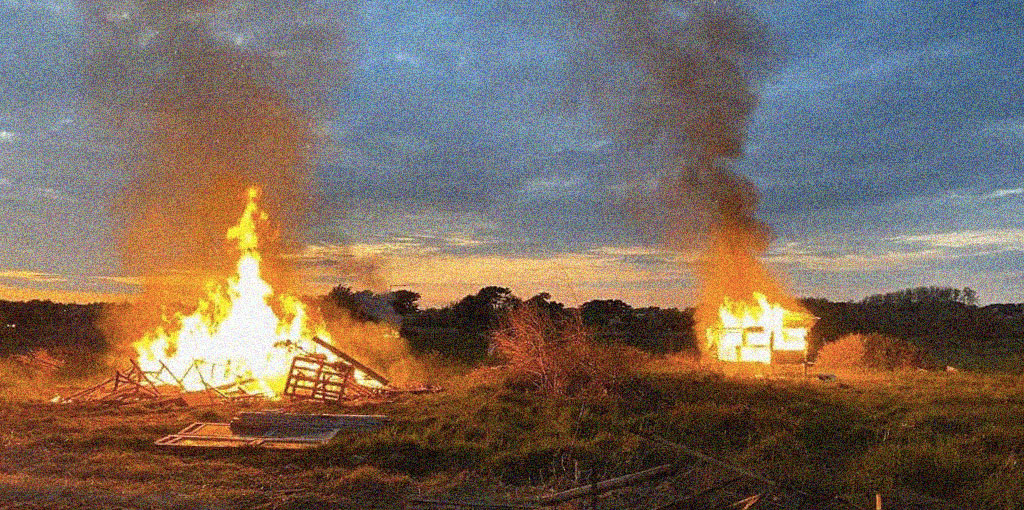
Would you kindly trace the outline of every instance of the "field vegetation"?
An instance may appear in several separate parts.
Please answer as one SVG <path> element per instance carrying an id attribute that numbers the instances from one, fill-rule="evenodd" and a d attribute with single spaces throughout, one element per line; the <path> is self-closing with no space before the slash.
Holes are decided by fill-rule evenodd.
<path id="1" fill-rule="evenodd" d="M 539 391 L 503 369 L 487 369 L 447 381 L 447 392 L 342 408 L 307 404 L 293 411 L 382 413 L 393 417 L 394 426 L 371 434 L 346 434 L 322 449 L 295 453 L 254 450 L 196 451 L 165 449 L 152 442 L 194 421 L 225 421 L 245 407 L 230 404 L 168 410 L 71 406 L 39 402 L 6 374 L 0 413 L 0 491 L 7 504 L 22 508 L 398 508 L 413 495 L 482 499 L 523 497 L 677 461 L 689 466 L 696 463 L 647 438 L 661 437 L 771 477 L 787 487 L 825 496 L 841 496 L 868 509 L 875 492 L 896 508 L 1024 508 L 1024 465 L 1019 461 L 1024 442 L 1024 390 L 1019 376 L 925 371 L 883 371 L 855 368 L 834 371 L 835 380 L 793 375 L 757 378 L 723 373 L 683 359 L 664 358 L 618 378 L 603 391 L 571 395 Z M 26 387 L 46 398 L 46 387 L 38 381 Z M 610 497 L 603 508 L 627 508 Z M 282 408 L 282 403 L 262 402 L 256 408 Z"/>
<path id="2" fill-rule="evenodd" d="M 435 351 L 429 359 L 450 369 L 437 380 L 445 392 L 342 405 L 300 404 L 269 401 L 164 409 L 53 404 L 48 399 L 88 380 L 75 371 L 40 372 L 8 358 L 0 363 L 0 508 L 402 508 L 411 497 L 487 500 L 523 499 L 676 461 L 683 469 L 665 482 L 611 493 L 596 502 L 599 508 L 653 508 L 665 494 L 685 494 L 713 484 L 721 474 L 664 444 L 661 439 L 688 447 L 771 478 L 780 484 L 779 492 L 800 492 L 820 497 L 820 509 L 841 499 L 869 509 L 879 493 L 886 508 L 1024 509 L 1024 381 L 1011 353 L 993 350 L 988 359 L 980 348 L 932 349 L 918 337 L 877 331 L 848 333 L 822 343 L 817 364 L 806 371 L 794 367 L 750 370 L 701 363 L 686 346 L 664 352 L 621 341 L 615 330 L 627 322 L 620 315 L 630 313 L 636 321 L 653 316 L 604 302 L 599 308 L 620 314 L 619 320 L 593 311 L 589 317 L 541 298 L 510 303 L 473 323 L 492 348 L 470 363 Z M 376 413 L 390 415 L 394 425 L 373 433 L 344 433 L 326 447 L 301 452 L 167 449 L 153 441 L 196 421 L 227 421 L 241 410 L 284 409 L 301 412 Z M 765 488 L 741 486 L 737 490 L 748 496 Z M 976 344 L 1010 346 L 1006 338 Z"/>

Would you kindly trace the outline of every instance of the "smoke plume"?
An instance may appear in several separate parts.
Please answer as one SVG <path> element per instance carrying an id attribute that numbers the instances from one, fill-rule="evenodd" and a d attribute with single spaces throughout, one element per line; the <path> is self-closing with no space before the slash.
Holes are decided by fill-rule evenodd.
<path id="1" fill-rule="evenodd" d="M 637 215 L 646 231 L 657 232 L 664 243 L 679 251 L 699 253 L 695 271 L 699 280 L 698 333 L 717 320 L 717 310 L 724 296 L 736 300 L 751 300 L 751 291 L 759 291 L 788 307 L 795 307 L 775 275 L 758 260 L 771 242 L 771 230 L 755 216 L 760 196 L 753 182 L 732 170 L 732 163 L 742 156 L 749 122 L 758 100 L 755 85 L 778 64 L 781 51 L 763 24 L 743 8 L 724 2 L 695 2 L 681 6 L 658 2 L 584 0 L 578 7 L 588 34 L 638 69 L 632 89 L 637 92 L 627 100 L 601 93 L 600 87 L 593 86 L 599 104 L 613 112 L 609 121 L 617 126 L 618 135 L 632 149 L 656 154 L 647 158 L 659 161 L 658 175 L 636 195 Z"/>
<path id="2" fill-rule="evenodd" d="M 284 268 L 274 265 L 316 209 L 309 163 L 319 139 L 318 122 L 326 110 L 329 88 L 342 81 L 345 62 L 343 31 L 330 16 L 306 0 L 258 0 L 252 3 L 223 0 L 83 0 L 89 23 L 85 68 L 87 95 L 95 111 L 140 157 L 125 164 L 128 176 L 118 204 L 119 250 L 127 273 L 146 276 L 161 275 L 202 272 L 227 273 L 237 256 L 224 241 L 225 232 L 242 214 L 247 186 L 262 187 L 261 204 L 271 219 L 264 227 L 262 252 L 269 263 L 266 278 L 275 285 L 286 284 Z M 148 279 L 146 292 L 157 289 L 157 279 Z M 181 280 L 201 282 L 203 278 L 186 278 Z"/>

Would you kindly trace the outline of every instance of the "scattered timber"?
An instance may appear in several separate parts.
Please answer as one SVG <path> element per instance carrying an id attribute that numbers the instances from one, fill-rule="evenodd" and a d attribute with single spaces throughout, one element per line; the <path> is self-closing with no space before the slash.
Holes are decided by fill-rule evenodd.
<path id="1" fill-rule="evenodd" d="M 642 471 L 621 476 L 582 486 L 537 498 L 536 503 L 543 506 L 549 506 L 587 496 L 595 496 L 599 494 L 638 483 L 643 481 L 666 476 L 676 471 L 680 467 L 676 464 L 665 464 Z"/>
<path id="2" fill-rule="evenodd" d="M 679 464 L 665 464 L 645 470 L 616 477 L 551 494 L 537 497 L 530 500 L 520 501 L 490 502 L 415 498 L 408 501 L 406 508 L 410 510 L 470 510 L 475 509 L 498 510 L 534 509 L 548 507 L 586 497 L 593 497 L 603 493 L 637 484 L 641 482 L 664 477 L 670 475 L 678 470 Z"/>
<path id="3" fill-rule="evenodd" d="M 390 418 L 380 415 L 340 415 L 287 413 L 273 411 L 269 412 L 242 412 L 229 423 L 215 423 L 197 422 L 189 425 L 180 431 L 157 440 L 155 444 L 162 446 L 211 448 L 257 447 L 276 449 L 303 449 L 324 445 L 342 431 L 367 431 L 379 429 L 390 423 Z"/>
<path id="4" fill-rule="evenodd" d="M 858 510 L 865 510 L 860 506 L 855 504 L 844 498 L 837 496 L 825 496 L 818 494 L 812 494 L 800 489 L 784 486 L 778 482 L 757 473 L 713 457 L 691 448 L 667 440 L 657 436 L 640 436 L 649 441 L 665 446 L 711 465 L 730 471 L 752 481 L 758 482 L 770 489 L 761 496 L 773 494 L 788 493 L 796 496 L 801 500 L 819 505 L 827 503 L 840 504 Z M 677 508 L 672 505 L 666 508 Z"/>
<path id="5" fill-rule="evenodd" d="M 657 436 L 645 436 L 644 438 L 650 441 L 670 448 L 686 454 L 702 461 L 733 472 L 748 478 L 765 484 L 771 487 L 779 487 L 778 483 L 761 475 L 748 470 L 720 460 L 688 447 L 669 441 Z"/>
<path id="6" fill-rule="evenodd" d="M 116 370 L 115 375 L 94 386 L 84 389 L 64 398 L 59 399 L 59 403 L 96 402 L 113 405 L 120 405 L 142 401 L 159 399 L 163 396 L 154 383 L 140 367 L 133 361 L 130 369 L 126 371 Z"/>
<path id="7" fill-rule="evenodd" d="M 405 506 L 406 510 L 531 510 L 539 507 L 534 505 L 520 503 L 502 502 L 460 501 L 422 498 L 414 498 L 407 501 Z"/>

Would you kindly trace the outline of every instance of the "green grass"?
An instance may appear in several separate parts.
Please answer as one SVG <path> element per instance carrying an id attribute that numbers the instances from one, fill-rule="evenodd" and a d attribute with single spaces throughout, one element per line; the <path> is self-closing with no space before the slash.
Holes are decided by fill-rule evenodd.
<path id="1" fill-rule="evenodd" d="M 499 376 L 470 375 L 446 381 L 447 392 L 407 397 L 380 405 L 341 408 L 308 404 L 295 409 L 314 412 L 383 413 L 392 417 L 395 426 L 372 434 L 347 433 L 325 448 L 302 452 L 164 450 L 151 442 L 194 421 L 226 420 L 243 408 L 237 405 L 156 412 L 122 409 L 99 410 L 26 402 L 27 390 L 10 391 L 0 396 L 0 441 L 5 453 L 0 463 L 0 493 L 16 495 L 17 502 L 64 501 L 72 509 L 91 495 L 114 506 L 131 501 L 138 507 L 298 508 L 327 505 L 342 508 L 399 508 L 408 494 L 461 494 L 479 498 L 565 488 L 583 481 L 581 473 L 592 471 L 601 479 L 681 459 L 677 453 L 644 438 L 658 436 L 732 462 L 808 492 L 844 496 L 869 508 L 876 491 L 893 503 L 938 499 L 972 509 L 1024 509 L 1024 385 L 1018 375 L 932 372 L 839 372 L 837 381 L 822 382 L 815 378 L 730 376 L 673 360 L 661 360 L 639 373 L 624 378 L 606 394 L 575 397 L 550 396 L 522 391 Z M 162 506 L 159 494 L 176 494 Z M 73 491 L 55 491 L 54 487 L 73 487 Z"/>

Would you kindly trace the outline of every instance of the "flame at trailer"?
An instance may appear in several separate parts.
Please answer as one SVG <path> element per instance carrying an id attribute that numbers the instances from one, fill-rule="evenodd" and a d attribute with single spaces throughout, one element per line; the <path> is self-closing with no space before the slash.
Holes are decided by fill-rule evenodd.
<path id="1" fill-rule="evenodd" d="M 143 371 L 170 374 L 183 389 L 191 391 L 252 381 L 265 393 L 276 394 L 283 388 L 292 358 L 297 352 L 318 353 L 330 357 L 311 338 L 318 337 L 330 343 L 330 336 L 322 320 L 314 320 L 298 298 L 285 294 L 277 294 L 261 275 L 258 224 L 268 219 L 258 206 L 259 188 L 248 189 L 248 203 L 238 223 L 227 231 L 227 239 L 234 242 L 240 253 L 235 274 L 222 281 L 211 281 L 206 284 L 206 296 L 198 302 L 194 313 L 164 319 L 165 325 L 151 331 L 132 345 L 138 354 L 137 363 Z"/>
<path id="2" fill-rule="evenodd" d="M 718 311 L 719 323 L 707 329 L 708 352 L 713 352 L 719 361 L 772 363 L 781 352 L 798 353 L 801 362 L 807 353 L 807 334 L 814 318 L 805 312 L 789 310 L 778 303 L 772 303 L 763 293 L 753 292 L 749 301 L 725 298 Z"/>

